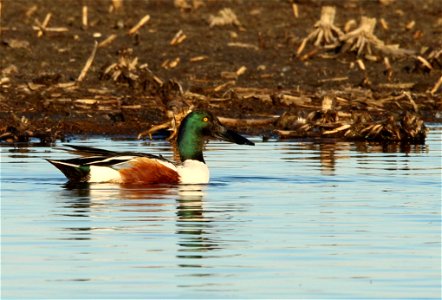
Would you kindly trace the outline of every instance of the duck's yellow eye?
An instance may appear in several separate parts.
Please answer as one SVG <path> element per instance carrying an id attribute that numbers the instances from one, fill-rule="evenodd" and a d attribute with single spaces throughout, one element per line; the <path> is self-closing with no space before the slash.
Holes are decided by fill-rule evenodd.
<path id="1" fill-rule="evenodd" d="M 208 118 L 206 117 L 204 117 L 203 120 L 203 122 L 208 122 Z"/>

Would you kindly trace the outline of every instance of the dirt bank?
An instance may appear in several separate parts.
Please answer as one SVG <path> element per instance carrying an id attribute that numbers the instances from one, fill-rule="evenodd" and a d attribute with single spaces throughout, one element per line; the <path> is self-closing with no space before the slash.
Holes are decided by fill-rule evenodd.
<path id="1" fill-rule="evenodd" d="M 194 107 L 209 108 L 226 122 L 244 132 L 264 135 L 277 134 L 283 137 L 330 137 L 422 141 L 425 128 L 421 121 L 440 122 L 442 109 L 441 90 L 438 84 L 442 74 L 442 4 L 439 0 L 327 1 L 240 1 L 157 0 L 117 1 L 2 0 L 1 5 L 0 135 L 3 140 L 18 141 L 36 137 L 48 141 L 74 134 L 122 134 L 135 136 L 153 126 L 169 120 L 171 116 Z M 360 27 L 362 16 L 375 21 L 374 27 L 365 31 Z M 334 15 L 321 18 L 321 9 L 325 6 L 335 6 Z M 91 65 L 87 68 L 88 57 Z"/>

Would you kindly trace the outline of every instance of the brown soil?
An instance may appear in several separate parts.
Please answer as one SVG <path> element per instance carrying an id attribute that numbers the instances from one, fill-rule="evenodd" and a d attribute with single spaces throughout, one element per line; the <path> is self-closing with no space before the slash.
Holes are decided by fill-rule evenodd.
<path id="1" fill-rule="evenodd" d="M 7 140 L 25 140 L 31 135 L 48 141 L 74 134 L 121 134 L 133 136 L 168 119 L 166 111 L 179 111 L 191 105 L 208 108 L 219 116 L 244 119 L 259 119 L 277 115 L 286 116 L 273 122 L 237 123 L 235 127 L 244 132 L 266 135 L 272 134 L 274 129 L 292 129 L 296 127 L 286 121 L 307 117 L 319 112 L 325 95 L 335 98 L 334 111 L 351 114 L 363 110 L 375 115 L 374 121 L 381 122 L 382 117 L 412 112 L 427 122 L 440 122 L 442 109 L 441 88 L 434 88 L 442 73 L 442 4 L 441 0 L 343 1 L 212 0 L 204 1 L 184 1 L 146 0 L 122 1 L 122 8 L 111 11 L 111 0 L 33 0 L 2 0 L 1 5 L 0 133 Z M 400 48 L 415 51 L 413 55 L 398 56 L 380 53 L 367 56 L 345 51 L 340 47 L 329 50 L 316 48 L 309 42 L 300 57 L 296 52 L 303 39 L 312 31 L 324 5 L 336 6 L 335 25 L 343 30 L 347 22 L 353 18 L 358 24 L 361 16 L 375 17 L 378 21 L 373 34 L 387 44 L 399 44 Z M 231 8 L 238 18 L 239 24 L 209 27 L 209 19 L 224 8 Z M 94 47 L 94 41 L 102 42 L 113 33 L 117 36 L 114 40 L 98 48 L 91 67 L 82 81 L 75 83 Z M 134 34 L 129 35 L 128 31 L 147 13 L 151 19 Z M 36 20 L 42 23 L 49 12 L 52 17 L 39 38 Z M 186 38 L 172 46 L 171 41 L 180 29 Z M 82 24 L 82 5 L 88 8 L 88 26 Z M 299 15 L 295 18 L 291 3 L 297 4 Z M 119 68 L 106 68 L 120 59 Z M 431 65 L 431 69 L 419 60 L 418 55 Z M 177 7 L 176 3 L 187 3 L 189 7 Z M 389 59 L 391 69 L 386 68 L 385 57 Z M 58 27 L 66 28 L 61 32 L 50 31 Z"/>

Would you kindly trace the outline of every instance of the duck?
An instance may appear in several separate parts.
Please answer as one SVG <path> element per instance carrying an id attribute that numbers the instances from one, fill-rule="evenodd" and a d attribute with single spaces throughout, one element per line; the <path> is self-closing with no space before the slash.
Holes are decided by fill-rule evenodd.
<path id="1" fill-rule="evenodd" d="M 210 174 L 209 169 L 204 159 L 203 149 L 208 139 L 218 139 L 242 145 L 254 145 L 253 142 L 236 132 L 223 126 L 218 119 L 211 112 L 204 110 L 194 110 L 183 119 L 178 129 L 177 145 L 180 161 L 176 162 L 165 158 L 161 155 L 135 152 L 120 152 L 85 146 L 73 145 L 66 145 L 70 151 L 80 155 L 76 158 L 61 160 L 46 159 L 67 177 L 69 183 L 104 183 L 137 184 L 209 184 Z"/>

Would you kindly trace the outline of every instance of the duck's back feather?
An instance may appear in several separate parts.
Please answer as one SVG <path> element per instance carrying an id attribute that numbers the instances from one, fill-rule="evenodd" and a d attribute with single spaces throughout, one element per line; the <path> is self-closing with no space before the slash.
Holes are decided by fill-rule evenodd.
<path id="1" fill-rule="evenodd" d="M 77 154 L 88 155 L 82 157 L 64 160 L 47 160 L 52 164 L 58 168 L 70 181 L 77 182 L 105 182 L 128 183 L 138 184 L 167 183 L 175 184 L 179 182 L 179 177 L 176 166 L 170 161 L 160 156 L 150 154 L 134 152 L 118 152 L 83 146 L 68 146 L 75 150 L 68 150 Z"/>

